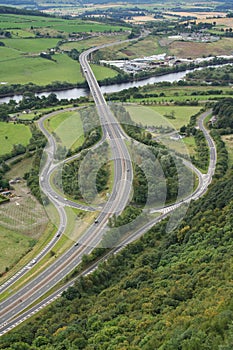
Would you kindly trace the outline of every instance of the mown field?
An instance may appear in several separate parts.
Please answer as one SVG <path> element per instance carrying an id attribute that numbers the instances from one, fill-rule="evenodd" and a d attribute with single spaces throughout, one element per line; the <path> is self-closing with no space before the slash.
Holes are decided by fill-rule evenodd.
<path id="1" fill-rule="evenodd" d="M 188 124 L 190 117 L 200 111 L 201 107 L 199 106 L 195 107 L 185 106 L 151 106 L 147 107 L 136 105 L 128 106 L 126 108 L 129 112 L 131 116 L 132 120 L 143 125 L 152 126 L 169 126 L 173 128 L 173 130 L 179 130 L 181 126 Z M 165 116 L 170 115 L 174 113 L 174 119 Z"/>
<path id="2" fill-rule="evenodd" d="M 0 155 L 2 155 L 11 152 L 13 148 L 13 145 L 20 144 L 24 145 L 25 146 L 28 144 L 31 137 L 31 133 L 29 127 L 21 124 L 17 124 L 0 122 L 0 145 L 1 143 L 0 151 Z"/>
<path id="3" fill-rule="evenodd" d="M 58 114 L 50 119 L 45 120 L 45 124 L 46 128 L 51 132 L 55 133 L 55 136 L 57 143 L 64 147 L 74 149 L 82 144 L 84 140 L 83 128 L 80 116 L 78 111 L 74 111 L 70 112 L 63 112 Z"/>
<path id="4" fill-rule="evenodd" d="M 57 43 L 58 43 L 58 39 L 52 38 L 39 38 L 35 39 L 31 38 L 12 38 L 10 39 L 2 39 L 1 41 L 5 44 L 6 48 L 11 48 L 9 49 L 15 50 L 20 54 L 40 53 L 42 51 L 46 51 L 47 49 L 56 47 Z M 4 55 L 4 51 L 5 47 L 1 47 Z"/>
<path id="5" fill-rule="evenodd" d="M 59 54 L 55 56 L 56 62 L 46 59 L 39 57 L 21 57 L 3 62 L 0 66 L 0 74 L 1 80 L 10 84 L 16 83 L 25 84 L 29 82 L 32 82 L 39 85 L 45 85 L 50 83 L 54 81 L 66 81 L 72 83 L 83 82 L 84 80 L 81 73 L 79 63 L 73 60 L 66 55 Z"/>

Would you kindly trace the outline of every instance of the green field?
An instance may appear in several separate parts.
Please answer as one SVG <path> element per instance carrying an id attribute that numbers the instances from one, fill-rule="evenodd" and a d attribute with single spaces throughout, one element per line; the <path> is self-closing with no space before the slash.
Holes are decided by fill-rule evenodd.
<path id="1" fill-rule="evenodd" d="M 140 57 L 149 56 L 166 52 L 166 49 L 160 47 L 159 43 L 158 42 L 158 38 L 151 36 L 150 36 L 140 40 L 135 40 L 134 42 L 126 43 L 122 43 L 118 45 L 114 45 L 114 47 L 105 48 L 101 50 L 99 50 L 103 53 L 104 57 L 102 58 L 110 60 L 121 59 L 122 59 L 126 58 L 131 59 L 138 57 Z"/>
<path id="2" fill-rule="evenodd" d="M 33 157 L 29 157 L 22 160 L 18 163 L 10 167 L 12 168 L 6 173 L 6 178 L 10 180 L 11 179 L 13 179 L 17 177 L 23 177 L 25 173 L 29 172 L 31 169 L 33 165 Z"/>
<path id="3" fill-rule="evenodd" d="M 152 126 L 170 126 L 174 130 L 179 130 L 182 125 L 188 124 L 190 117 L 200 111 L 201 107 L 177 106 L 152 106 L 146 107 L 138 105 L 133 105 L 131 106 L 126 106 L 127 111 L 130 113 L 132 120 L 143 125 Z M 175 119 L 171 119 L 164 116 L 167 114 L 168 115 L 172 113 L 173 111 Z"/>
<path id="4" fill-rule="evenodd" d="M 13 38 L 11 39 L 3 39 L 0 41 L 4 42 L 5 46 L 9 48 L 17 50 L 21 53 L 39 53 L 42 51 L 46 51 L 47 49 L 56 47 L 57 43 L 58 43 L 58 39 L 50 38 L 39 38 L 35 39 L 31 38 L 23 38 L 25 39 L 19 38 Z"/>
<path id="5" fill-rule="evenodd" d="M 96 65 L 91 65 L 91 67 L 97 80 L 99 81 L 104 79 L 106 78 L 110 78 L 114 77 L 118 75 L 118 72 L 115 71 L 107 67 Z"/>
<path id="6" fill-rule="evenodd" d="M 30 242 L 32 242 L 31 238 L 27 236 L 7 229 L 1 226 L 0 227 L 0 237 L 1 241 L 0 260 L 0 273 L 3 273 L 7 267 L 9 267 L 8 268 L 14 264 L 29 250 L 30 246 Z"/>
<path id="7" fill-rule="evenodd" d="M 1 146 L 0 151 L 0 155 L 2 155 L 11 152 L 13 148 L 13 145 L 17 144 L 21 144 L 25 146 L 29 143 L 31 136 L 30 128 L 27 126 L 21 124 L 17 124 L 0 122 L 0 142 Z"/>
<path id="8" fill-rule="evenodd" d="M 18 59 L 10 60 L 5 62 L 0 65 L 0 72 L 1 80 L 9 83 L 10 84 L 18 83 L 23 84 L 30 82 L 40 85 L 45 85 L 50 83 L 54 81 L 66 81 L 72 83 L 83 82 L 84 78 L 82 76 L 79 63 L 73 60 L 66 55 L 59 54 L 55 56 L 56 62 L 38 57 L 30 58 L 32 57 L 19 57 Z"/>
<path id="9" fill-rule="evenodd" d="M 64 50 L 68 51 L 74 48 L 78 50 L 79 51 L 87 49 L 91 47 L 100 45 L 113 42 L 116 41 L 124 40 L 128 37 L 125 35 L 118 35 L 114 37 L 110 36 L 99 36 L 93 37 L 83 40 L 69 42 L 65 43 L 60 46 L 61 49 Z"/>
<path id="10" fill-rule="evenodd" d="M 6 82 L 9 84 L 19 83 L 20 84 L 25 84 L 29 82 L 32 82 L 38 85 L 46 85 L 52 82 L 57 81 L 63 82 L 64 81 L 71 83 L 80 83 L 84 82 L 84 78 L 82 75 L 80 68 L 80 64 L 76 61 L 64 54 L 57 54 L 53 56 L 54 61 L 42 58 L 38 56 L 34 57 L 24 57 L 13 49 L 2 47 L 4 48 L 0 48 L 0 53 L 2 53 L 0 60 L 1 63 L 0 68 L 0 78 L 2 82 Z M 113 77 L 118 74 L 113 69 L 93 65 L 94 71 L 96 73 L 97 79 L 101 79 L 111 77 Z M 23 40 L 19 39 L 22 43 Z"/>
<path id="11" fill-rule="evenodd" d="M 45 125 L 48 130 L 55 133 L 57 142 L 63 146 L 69 148 L 74 149 L 82 144 L 84 140 L 83 128 L 80 116 L 78 111 L 71 112 L 63 112 L 58 114 L 50 119 L 45 120 Z"/>
<path id="12" fill-rule="evenodd" d="M 116 26 L 94 22 L 83 21 L 79 19 L 72 19 L 68 20 L 60 18 L 54 18 L 39 16 L 32 16 L 14 15 L 6 14 L 8 15 L 0 14 L 0 28 L 6 30 L 17 29 L 28 29 L 32 30 L 34 29 L 43 28 L 54 29 L 61 32 L 70 33 L 74 32 L 78 33 L 85 32 L 95 32 L 116 31 L 125 30 L 130 29 L 126 27 Z"/>

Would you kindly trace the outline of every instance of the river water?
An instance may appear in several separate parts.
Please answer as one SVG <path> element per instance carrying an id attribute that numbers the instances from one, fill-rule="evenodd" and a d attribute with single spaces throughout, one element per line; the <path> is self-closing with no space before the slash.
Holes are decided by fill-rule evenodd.
<path id="1" fill-rule="evenodd" d="M 192 70 L 186 70 L 186 71 L 175 73 L 166 74 L 161 76 L 147 78 L 139 81 L 130 82 L 124 83 L 101 86 L 101 91 L 104 93 L 110 93 L 117 92 L 133 87 L 140 87 L 145 85 L 150 84 L 161 82 L 174 82 L 182 79 Z M 64 99 L 69 99 L 73 98 L 74 99 L 85 96 L 89 95 L 89 90 L 84 88 L 73 88 L 68 90 L 54 91 L 45 92 L 34 94 L 39 97 L 43 96 L 47 96 L 52 92 L 56 94 L 59 100 Z M 23 95 L 15 95 L 13 96 L 0 98 L 0 103 L 8 102 L 12 99 L 18 102 L 22 99 Z"/>
<path id="2" fill-rule="evenodd" d="M 165 74 L 160 76 L 143 79 L 139 81 L 130 82 L 124 83 L 101 86 L 101 91 L 104 93 L 110 93 L 117 92 L 134 87 L 139 87 L 144 86 L 148 84 L 152 84 L 162 82 L 168 82 L 172 83 L 176 81 L 183 80 L 188 73 L 198 69 L 208 68 L 206 67 L 189 70 L 186 70 L 181 72 Z M 52 92 L 56 94 L 59 100 L 64 99 L 74 99 L 85 96 L 89 95 L 89 90 L 84 88 L 74 88 L 65 90 L 57 91 L 53 91 L 38 93 L 34 95 L 41 97 L 42 96 L 47 96 Z M 15 95 L 13 96 L 0 98 L 0 103 L 8 102 L 12 99 L 18 102 L 22 99 L 23 95 Z M 217 67 L 219 66 L 214 66 Z"/>

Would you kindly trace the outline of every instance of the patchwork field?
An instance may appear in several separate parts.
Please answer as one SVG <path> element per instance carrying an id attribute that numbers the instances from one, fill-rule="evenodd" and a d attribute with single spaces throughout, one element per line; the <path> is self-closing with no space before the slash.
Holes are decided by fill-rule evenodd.
<path id="1" fill-rule="evenodd" d="M 79 19 L 74 19 L 68 20 L 60 18 L 57 18 L 38 16 L 7 15 L 0 14 L 0 28 L 9 30 L 14 29 L 28 29 L 32 30 L 35 28 L 47 28 L 56 30 L 61 32 L 70 33 L 75 32 L 79 33 L 84 32 L 105 32 L 110 30 L 115 31 L 125 30 L 127 27 L 115 26 L 94 22 L 83 21 Z"/>
<path id="2" fill-rule="evenodd" d="M 0 122 L 0 145 L 1 143 L 0 151 L 0 155 L 2 155 L 11 152 L 13 148 L 13 145 L 20 144 L 24 145 L 25 147 L 29 142 L 31 135 L 30 128 L 27 126 L 20 124 L 16 124 L 10 123 Z"/>

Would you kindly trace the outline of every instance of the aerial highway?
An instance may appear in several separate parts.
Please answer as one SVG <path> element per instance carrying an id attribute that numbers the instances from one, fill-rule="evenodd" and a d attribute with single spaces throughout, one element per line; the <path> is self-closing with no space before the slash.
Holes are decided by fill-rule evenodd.
<path id="1" fill-rule="evenodd" d="M 23 310 L 53 287 L 60 280 L 77 266 L 81 261 L 82 256 L 91 252 L 100 242 L 107 226 L 109 218 L 114 214 L 119 215 L 127 204 L 130 195 L 133 176 L 132 166 L 129 153 L 124 141 L 123 130 L 121 133 L 121 128 L 106 103 L 89 65 L 85 57 L 82 63 L 82 65 L 89 74 L 87 79 L 94 95 L 104 135 L 108 135 L 113 157 L 114 167 L 114 181 L 112 193 L 100 213 L 95 222 L 85 233 L 78 242 L 60 257 L 50 266 L 17 292 L 5 300 L 0 303 L 0 321 L 3 325 Z M 53 138 L 48 145 L 46 151 L 48 156 L 42 174 L 43 180 L 39 182 L 44 192 L 59 210 L 61 221 L 59 230 L 64 230 L 66 226 L 66 217 L 63 205 L 60 205 L 58 196 L 52 192 L 48 182 L 44 180 L 51 166 L 55 148 Z"/>
<path id="2" fill-rule="evenodd" d="M 34 312 L 33 310 L 37 311 L 61 294 L 61 289 L 32 308 L 29 306 L 35 302 L 53 287 L 77 266 L 81 262 L 83 254 L 88 254 L 98 245 L 106 231 L 109 218 L 114 214 L 119 215 L 128 203 L 130 195 L 133 177 L 132 163 L 130 157 L 125 141 L 128 138 L 115 118 L 105 100 L 88 62 L 88 55 L 99 48 L 92 48 L 80 55 L 80 62 L 82 69 L 90 88 L 99 116 L 103 132 L 103 137 L 108 139 L 110 146 L 114 163 L 114 180 L 113 189 L 107 201 L 101 210 L 95 222 L 86 231 L 78 241 L 52 264 L 33 279 L 8 298 L 7 298 L 0 303 L 0 335 L 5 333 L 27 318 Z M 46 163 L 41 174 L 40 185 L 46 196 L 48 196 L 58 210 L 60 218 L 60 224 L 58 230 L 54 239 L 58 239 L 57 234 L 64 232 L 67 224 L 67 219 L 64 207 L 67 203 L 52 189 L 48 179 L 48 174 L 53 166 L 53 160 L 55 148 L 54 140 L 51 139 L 46 149 L 47 157 Z M 206 130 L 203 123 L 205 116 L 204 114 L 199 120 L 199 127 L 203 130 L 209 146 L 211 156 L 209 169 L 204 180 L 199 185 L 195 192 L 188 197 L 187 202 L 198 198 L 205 193 L 214 173 L 216 161 L 216 151 L 215 146 L 209 134 Z M 167 211 L 157 218 L 150 221 L 127 238 L 121 242 L 121 246 L 113 249 L 115 253 L 123 247 L 139 237 L 155 224 L 165 218 L 174 210 L 184 203 L 180 202 L 168 207 Z M 25 314 L 24 309 L 28 309 Z M 50 139 L 50 135 L 46 136 Z M 67 288 L 67 285 L 62 288 Z"/>

